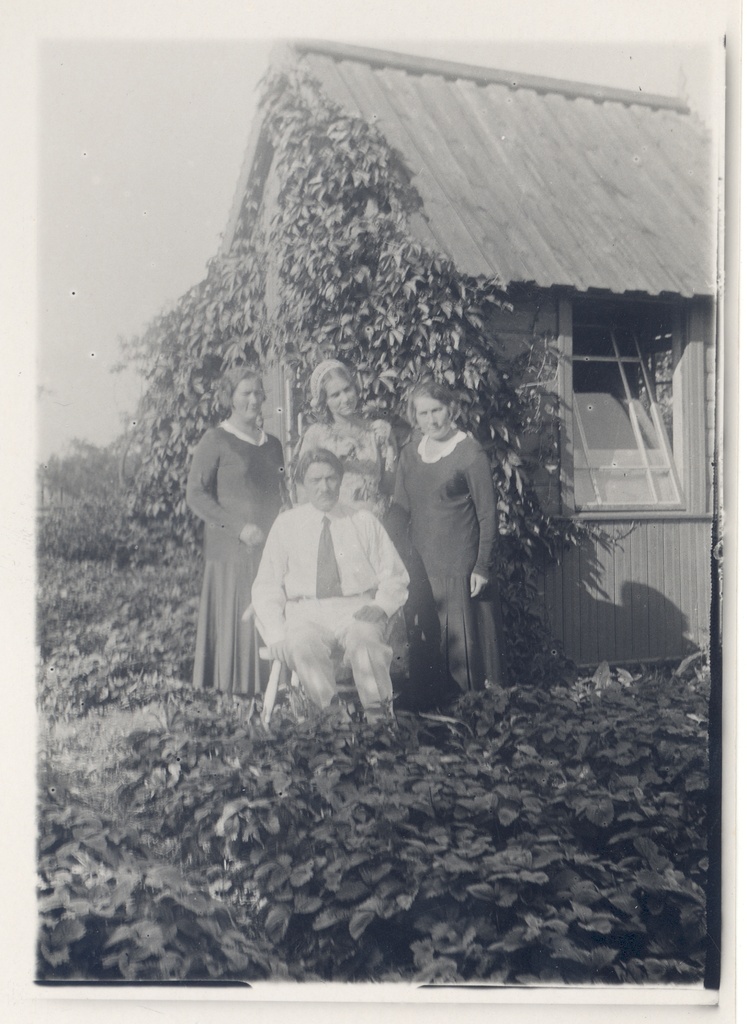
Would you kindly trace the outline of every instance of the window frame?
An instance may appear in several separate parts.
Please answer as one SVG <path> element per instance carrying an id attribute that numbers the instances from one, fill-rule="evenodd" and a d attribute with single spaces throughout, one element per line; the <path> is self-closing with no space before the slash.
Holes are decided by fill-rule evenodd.
<path id="1" fill-rule="evenodd" d="M 686 519 L 709 514 L 706 455 L 704 355 L 704 340 L 709 336 L 708 312 L 698 305 L 688 311 L 681 299 L 670 302 L 599 295 L 585 297 L 565 294 L 558 296 L 558 347 L 560 359 L 558 381 L 561 412 L 560 429 L 560 512 L 564 517 L 582 520 Z M 671 307 L 672 318 L 672 380 L 673 438 L 669 453 L 680 499 L 676 504 L 666 503 L 603 505 L 578 505 L 575 497 L 574 462 L 573 370 L 574 362 L 573 335 L 573 314 L 583 303 L 593 301 L 619 307 L 622 316 L 631 303 L 641 310 L 647 304 Z M 638 352 L 644 373 L 649 374 L 646 351 L 639 346 Z M 655 394 L 654 383 L 649 379 L 647 386 L 651 394 Z M 663 424 L 655 424 L 657 431 L 664 428 Z M 652 405 L 659 415 L 658 404 Z M 610 327 L 616 326 L 612 317 Z"/>
<path id="2" fill-rule="evenodd" d="M 684 511 L 683 489 L 679 477 L 672 449 L 656 398 L 656 389 L 651 379 L 637 331 L 631 332 L 635 348 L 635 354 L 624 354 L 617 340 L 618 327 L 611 323 L 598 325 L 599 335 L 608 334 L 612 349 L 612 355 L 598 355 L 572 352 L 571 358 L 573 366 L 590 362 L 607 363 L 617 366 L 625 393 L 626 409 L 636 447 L 632 449 L 640 457 L 640 465 L 628 467 L 645 477 L 651 496 L 656 494 L 655 476 L 661 474 L 670 479 L 674 494 L 673 500 L 658 500 L 621 502 L 601 501 L 580 503 L 577 492 L 577 461 L 575 432 L 577 427 L 588 470 L 590 482 L 598 499 L 600 495 L 596 473 L 606 467 L 593 465 L 590 456 L 591 451 L 578 404 L 578 396 L 586 393 L 572 388 L 574 443 L 574 507 L 577 512 L 638 511 Z M 628 365 L 640 369 L 650 404 L 650 417 L 658 442 L 657 449 L 648 449 L 634 402 L 640 402 L 633 394 L 626 369 Z M 663 466 L 654 466 L 649 453 L 659 451 L 664 458 Z"/>

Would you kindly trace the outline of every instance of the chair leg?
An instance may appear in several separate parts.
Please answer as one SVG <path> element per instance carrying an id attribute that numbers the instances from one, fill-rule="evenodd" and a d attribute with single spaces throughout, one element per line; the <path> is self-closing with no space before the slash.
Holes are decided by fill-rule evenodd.
<path id="1" fill-rule="evenodd" d="M 265 726 L 269 726 L 270 720 L 275 703 L 277 695 L 280 677 L 283 666 L 281 660 L 274 660 L 264 697 L 264 701 L 262 715 L 262 721 Z"/>

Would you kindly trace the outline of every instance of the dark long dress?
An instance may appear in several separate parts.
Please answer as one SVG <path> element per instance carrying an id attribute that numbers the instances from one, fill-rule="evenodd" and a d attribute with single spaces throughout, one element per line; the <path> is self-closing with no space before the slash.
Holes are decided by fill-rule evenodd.
<path id="1" fill-rule="evenodd" d="M 259 689 L 258 645 L 255 630 L 240 619 L 251 602 L 251 589 L 262 552 L 262 545 L 249 548 L 238 539 L 242 530 L 249 523 L 259 526 L 265 536 L 281 508 L 283 489 L 283 456 L 281 442 L 269 434 L 263 444 L 255 445 L 238 437 L 221 427 L 208 430 L 195 449 L 188 479 L 187 500 L 189 507 L 205 522 L 204 543 L 205 564 L 198 620 L 193 682 L 195 687 L 251 696 Z"/>
<path id="2" fill-rule="evenodd" d="M 489 460 L 480 445 L 467 434 L 449 454 L 432 463 L 425 463 L 418 452 L 419 435 L 407 444 L 401 452 L 394 495 L 395 507 L 409 519 L 411 588 L 407 611 L 411 631 L 413 675 L 426 675 L 434 699 L 438 699 L 450 683 L 461 691 L 476 690 L 503 682 L 502 630 L 500 612 L 491 575 L 491 562 L 496 531 L 496 506 Z M 473 571 L 491 581 L 478 598 L 470 598 L 470 577 Z M 413 685 L 423 687 L 422 678 Z"/>

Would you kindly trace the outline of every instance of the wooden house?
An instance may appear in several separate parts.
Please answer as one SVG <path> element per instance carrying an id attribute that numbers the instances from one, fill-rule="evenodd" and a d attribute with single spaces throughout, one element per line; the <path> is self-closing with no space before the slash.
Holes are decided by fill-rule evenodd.
<path id="1" fill-rule="evenodd" d="M 373 121 L 404 159 L 424 205 L 410 220 L 410 231 L 433 250 L 447 254 L 465 275 L 498 277 L 512 289 L 515 313 L 499 315 L 490 327 L 505 346 L 539 345 L 545 337 L 556 338 L 561 360 L 547 391 L 561 414 L 531 444 L 545 444 L 551 454 L 535 484 L 550 514 L 576 518 L 594 527 L 593 536 L 545 571 L 543 598 L 552 629 L 570 657 L 581 664 L 679 658 L 709 638 L 715 437 L 716 347 L 716 176 L 708 132 L 681 100 L 334 44 L 294 43 L 282 56 L 307 68 L 331 98 L 351 112 Z M 260 121 L 253 129 L 223 246 L 229 250 L 246 190 L 262 195 L 267 218 L 277 191 L 272 150 Z M 296 421 L 291 388 L 278 367 L 269 370 L 268 428 L 291 441 Z"/>

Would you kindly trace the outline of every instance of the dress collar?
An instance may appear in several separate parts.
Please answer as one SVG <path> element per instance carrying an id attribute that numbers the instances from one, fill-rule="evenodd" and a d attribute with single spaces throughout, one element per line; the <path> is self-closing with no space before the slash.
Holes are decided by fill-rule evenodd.
<path id="1" fill-rule="evenodd" d="M 468 436 L 464 431 L 458 430 L 448 441 L 442 444 L 437 443 L 431 446 L 431 451 L 427 452 L 427 436 L 424 434 L 418 445 L 417 450 L 422 461 L 427 464 L 431 464 L 439 461 L 453 452 L 457 445 Z"/>
<path id="2" fill-rule="evenodd" d="M 262 429 L 259 440 L 255 440 L 241 431 L 228 421 L 225 421 L 220 424 L 220 427 L 238 438 L 255 446 L 260 446 L 266 443 L 267 439 L 266 433 Z"/>

